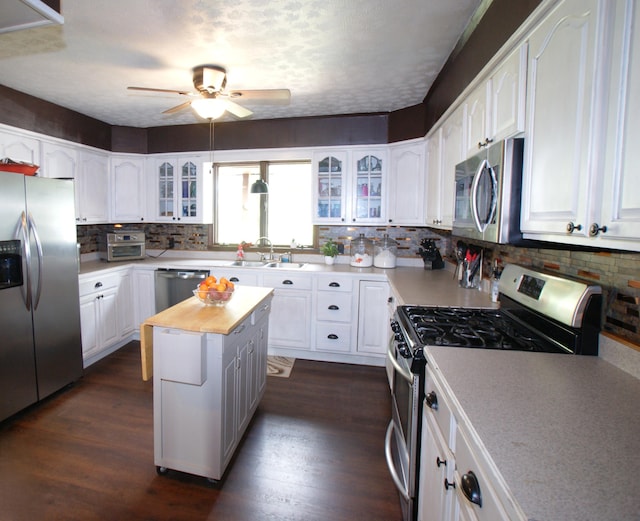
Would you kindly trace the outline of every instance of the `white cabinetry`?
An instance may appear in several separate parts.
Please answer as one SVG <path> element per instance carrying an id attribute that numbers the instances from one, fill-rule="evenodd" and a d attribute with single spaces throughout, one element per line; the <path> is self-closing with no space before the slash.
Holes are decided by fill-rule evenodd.
<path id="1" fill-rule="evenodd" d="M 35 138 L 18 133 L 8 132 L 0 129 L 0 158 L 9 158 L 15 161 L 21 161 L 30 163 L 40 165 L 40 142 Z"/>
<path id="2" fill-rule="evenodd" d="M 606 62 L 610 44 L 605 38 L 611 3 L 598 0 L 565 0 L 560 2 L 532 32 L 529 37 L 527 124 L 523 186 L 521 228 L 525 235 L 544 234 L 559 242 L 572 242 L 574 238 L 589 237 L 589 229 L 592 223 L 601 223 L 596 199 L 601 191 L 600 173 L 603 168 L 602 144 L 606 141 L 606 127 L 603 120 L 605 105 L 603 101 Z"/>
<path id="3" fill-rule="evenodd" d="M 308 274 L 294 273 L 286 271 L 275 274 L 268 273 L 263 275 L 263 286 L 274 288 L 269 331 L 269 347 L 274 348 L 293 348 L 307 350 L 311 350 L 312 302 L 312 276 Z"/>
<path id="4" fill-rule="evenodd" d="M 518 47 L 500 63 L 486 80 L 473 90 L 465 100 L 464 105 L 465 132 L 464 145 L 465 157 L 469 157 L 488 144 L 524 132 L 525 116 L 527 43 Z"/>
<path id="5" fill-rule="evenodd" d="M 155 269 L 135 266 L 132 270 L 133 284 L 133 299 L 135 307 L 135 327 L 139 328 L 140 324 L 146 319 L 156 314 L 155 307 Z"/>
<path id="6" fill-rule="evenodd" d="M 118 156 L 111 157 L 110 180 L 110 221 L 115 222 L 140 222 L 146 219 L 146 201 L 144 159 L 139 156 Z"/>
<path id="7" fill-rule="evenodd" d="M 315 348 L 319 351 L 330 351 L 349 352 L 356 338 L 356 332 L 353 326 L 355 312 L 354 292 L 353 294 L 354 279 L 350 277 L 331 275 L 319 275 L 317 279 L 316 304 L 315 308 L 316 322 L 316 335 Z"/>
<path id="8" fill-rule="evenodd" d="M 89 150 L 81 150 L 75 188 L 76 202 L 76 224 L 107 223 L 109 218 L 108 212 L 109 160 L 108 154 Z"/>
<path id="9" fill-rule="evenodd" d="M 357 349 L 358 353 L 362 353 L 385 356 L 388 344 L 390 323 L 388 313 L 387 301 L 390 295 L 389 283 L 384 281 L 360 280 L 359 287 L 358 328 Z"/>
<path id="10" fill-rule="evenodd" d="M 387 222 L 394 225 L 424 225 L 425 221 L 424 203 L 425 199 L 425 141 L 421 139 L 406 143 L 391 145 L 390 150 L 390 169 L 387 208 Z"/>
<path id="11" fill-rule="evenodd" d="M 463 154 L 462 150 L 463 138 L 463 106 L 460 106 L 436 129 L 430 135 L 427 142 L 427 195 L 426 224 L 435 228 L 451 229 L 453 222 L 455 186 L 455 166 L 462 160 Z"/>
<path id="12" fill-rule="evenodd" d="M 150 212 L 153 219 L 158 222 L 174 222 L 207 224 L 213 222 L 213 173 L 210 169 L 204 170 L 205 156 L 201 155 L 193 156 L 156 156 L 149 160 L 150 174 L 148 181 L 151 185 L 151 191 L 154 195 L 153 208 Z"/>
<path id="13" fill-rule="evenodd" d="M 153 327 L 154 363 L 154 460 L 160 472 L 173 469 L 206 477 L 213 480 L 221 479 L 264 392 L 266 375 L 266 337 L 268 333 L 269 300 L 267 299 L 228 335 L 208 334 L 158 327 Z"/>
<path id="14" fill-rule="evenodd" d="M 314 224 L 334 224 L 353 223 L 363 225 L 384 223 L 385 219 L 388 169 L 385 149 L 359 149 L 314 152 L 312 161 L 314 170 L 313 220 Z"/>
<path id="15" fill-rule="evenodd" d="M 42 163 L 38 173 L 39 176 L 50 178 L 76 178 L 78 165 L 78 150 L 72 147 L 61 144 L 42 141 L 42 154 L 41 152 Z"/>

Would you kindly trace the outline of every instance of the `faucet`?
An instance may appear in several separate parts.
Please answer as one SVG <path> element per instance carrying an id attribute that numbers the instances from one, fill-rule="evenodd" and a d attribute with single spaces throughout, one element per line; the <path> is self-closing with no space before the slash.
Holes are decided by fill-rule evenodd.
<path id="1" fill-rule="evenodd" d="M 269 254 L 269 256 L 267 260 L 274 260 L 274 253 L 272 241 L 267 237 L 260 237 L 256 240 L 256 244 L 258 247 L 262 241 L 262 243 L 267 242 L 268 244 L 270 249 Z M 266 254 L 260 253 L 259 252 L 260 258 L 260 260 L 265 260 L 265 255 Z"/>

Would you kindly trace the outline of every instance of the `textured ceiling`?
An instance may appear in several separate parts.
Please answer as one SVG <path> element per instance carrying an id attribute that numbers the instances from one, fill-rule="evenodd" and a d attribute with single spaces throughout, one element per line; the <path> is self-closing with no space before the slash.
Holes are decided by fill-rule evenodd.
<path id="1" fill-rule="evenodd" d="M 0 34 L 0 84 L 94 117 L 109 124 L 142 127 L 197 123 L 202 121 L 190 109 L 166 116 L 160 112 L 186 100 L 178 95 L 134 92 L 126 90 L 129 85 L 193 91 L 191 68 L 201 64 L 219 64 L 227 69 L 228 89 L 289 88 L 292 102 L 286 107 L 243 103 L 254 112 L 252 119 L 259 119 L 391 111 L 421 103 L 481 0 L 146 0 L 63 0 L 62 7 L 65 24 Z"/>

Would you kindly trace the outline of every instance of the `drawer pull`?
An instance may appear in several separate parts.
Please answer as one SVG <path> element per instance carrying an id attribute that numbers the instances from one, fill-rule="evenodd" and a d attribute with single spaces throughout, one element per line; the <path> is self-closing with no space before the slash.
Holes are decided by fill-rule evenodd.
<path id="1" fill-rule="evenodd" d="M 336 305 L 331 305 L 327 307 L 329 308 L 327 309 L 332 310 L 339 310 L 339 307 Z"/>
<path id="2" fill-rule="evenodd" d="M 293 282 L 291 280 L 287 279 L 286 279 L 282 281 L 282 284 L 285 285 L 293 285 Z"/>
<path id="3" fill-rule="evenodd" d="M 326 337 L 329 339 L 333 340 L 337 340 L 339 338 L 338 335 L 334 334 L 330 334 Z"/>
<path id="4" fill-rule="evenodd" d="M 445 466 L 447 465 L 447 461 L 445 460 L 441 460 L 438 456 L 436 459 L 436 463 L 437 467 L 439 467 L 443 465 Z"/>
<path id="5" fill-rule="evenodd" d="M 228 280 L 230 280 L 230 282 L 234 282 L 235 283 L 239 282 L 239 279 L 236 277 L 232 277 Z"/>
<path id="6" fill-rule="evenodd" d="M 103 286 L 102 282 L 97 282 L 94 287 L 95 288 L 101 288 Z"/>
<path id="7" fill-rule="evenodd" d="M 480 507 L 482 507 L 482 498 L 478 481 L 475 475 L 471 470 L 461 477 L 461 489 L 466 498 L 471 502 L 478 505 Z"/>
<path id="8" fill-rule="evenodd" d="M 438 402 L 436 393 L 433 390 L 426 395 L 425 400 L 427 406 L 433 410 L 438 410 Z"/>
<path id="9" fill-rule="evenodd" d="M 455 489 L 456 487 L 455 482 L 448 482 L 446 478 L 445 477 L 444 484 L 445 490 L 447 490 L 450 488 L 451 488 Z"/>
<path id="10" fill-rule="evenodd" d="M 331 282 L 330 284 L 329 282 L 329 287 L 340 287 L 340 284 L 337 282 Z"/>

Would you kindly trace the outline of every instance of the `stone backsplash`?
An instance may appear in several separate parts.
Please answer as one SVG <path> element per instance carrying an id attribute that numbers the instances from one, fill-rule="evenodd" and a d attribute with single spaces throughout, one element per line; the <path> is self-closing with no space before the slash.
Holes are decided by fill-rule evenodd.
<path id="1" fill-rule="evenodd" d="M 592 252 L 563 250 L 554 248 L 527 248 L 489 244 L 481 242 L 468 241 L 483 250 L 483 272 L 490 275 L 494 259 L 498 259 L 501 264 L 513 263 L 540 270 L 544 270 L 598 284 L 604 289 L 603 329 L 632 343 L 632 347 L 640 345 L 640 253 L 630 252 Z M 417 258 L 421 239 L 434 238 L 442 256 L 455 263 L 454 247 L 458 239 L 447 232 L 418 227 L 387 226 L 373 227 L 332 226 L 319 226 L 318 235 L 320 245 L 330 238 L 344 246 L 345 253 L 349 254 L 349 242 L 363 233 L 369 239 L 380 239 L 386 234 L 398 242 L 398 257 Z M 172 238 L 176 250 L 205 251 L 209 249 L 210 225 L 162 224 L 131 224 L 126 229 L 144 230 L 147 237 L 147 249 L 168 249 Z M 112 226 L 107 225 L 77 226 L 78 241 L 81 245 L 81 254 L 97 252 L 100 234 L 113 230 Z"/>

